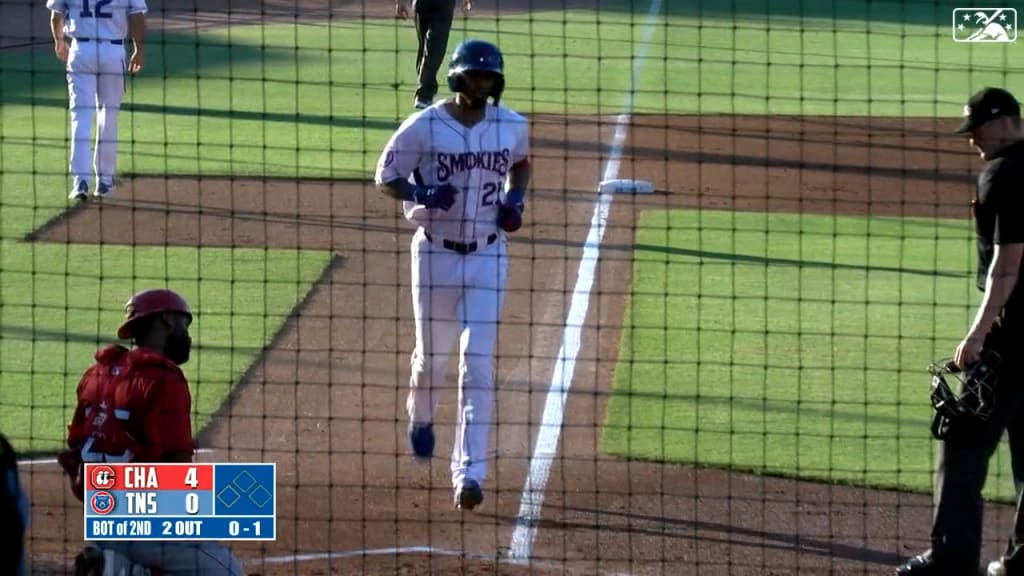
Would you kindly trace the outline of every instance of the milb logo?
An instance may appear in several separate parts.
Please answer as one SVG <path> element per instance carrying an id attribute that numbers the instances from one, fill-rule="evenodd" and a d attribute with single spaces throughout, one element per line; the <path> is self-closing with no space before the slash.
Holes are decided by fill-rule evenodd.
<path id="1" fill-rule="evenodd" d="M 1017 11 L 1013 8 L 954 8 L 953 13 L 953 39 L 957 42 L 966 42 L 1011 43 L 1017 40 Z"/>

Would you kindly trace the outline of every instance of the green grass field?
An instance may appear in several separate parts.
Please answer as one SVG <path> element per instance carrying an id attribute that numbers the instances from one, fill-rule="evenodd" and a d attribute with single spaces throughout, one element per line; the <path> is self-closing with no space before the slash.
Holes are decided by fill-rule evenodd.
<path id="1" fill-rule="evenodd" d="M 642 459 L 694 463 L 853 484 L 931 490 L 934 444 L 928 431 L 932 411 L 927 397 L 930 378 L 924 367 L 941 356 L 951 356 L 979 301 L 967 272 L 973 264 L 973 231 L 969 223 L 926 220 L 753 214 L 706 211 L 655 211 L 644 214 L 636 232 L 632 287 L 602 442 L 605 451 Z M 1014 494 L 1005 447 L 992 471 L 1000 479 L 987 485 L 988 495 L 1006 499 Z"/>
<path id="2" fill-rule="evenodd" d="M 975 298 L 962 274 L 970 257 L 969 237 L 960 224 L 679 213 L 649 213 L 638 229 L 634 281 L 604 439 L 605 450 L 630 457 L 720 465 L 846 481 L 927 489 L 930 470 L 922 364 L 952 346 Z M 196 395 L 196 424 L 201 426 L 328 262 L 329 253 L 295 251 L 65 246 L 26 244 L 23 235 L 66 208 L 67 118 L 64 76 L 49 47 L 0 55 L 0 261 L 4 275 L 0 330 L 0 426 L 21 449 L 51 450 L 60 443 L 78 373 L 89 363 L 91 350 L 116 326 L 124 298 L 141 286 L 168 282 L 192 300 L 199 312 L 195 336 L 200 347 L 188 370 Z M 415 42 L 411 26 L 371 20 L 316 26 L 280 24 L 186 33 L 150 33 L 145 74 L 131 80 L 120 122 L 119 172 L 130 174 L 185 174 L 302 177 L 369 177 L 384 140 L 410 110 Z M 1022 65 L 1009 58 L 1014 45 L 962 45 L 949 38 L 950 4 L 851 1 L 842 3 L 771 2 L 742 0 L 734 2 L 669 3 L 655 23 L 635 98 L 636 113 L 739 113 L 956 116 L 965 96 L 985 82 L 1024 92 Z M 602 2 L 606 12 L 573 11 L 472 18 L 453 29 L 453 41 L 469 35 L 497 41 L 506 53 L 508 86 L 504 103 L 526 113 L 620 113 L 649 3 Z M 935 262 L 938 246 L 953 247 L 962 260 Z M 1010 488 L 1005 481 L 988 489 L 999 496 Z M 255 298 L 256 307 L 242 304 L 244 294 Z M 912 262 L 916 271 L 891 270 Z M 924 273 L 937 267 L 950 275 Z"/>

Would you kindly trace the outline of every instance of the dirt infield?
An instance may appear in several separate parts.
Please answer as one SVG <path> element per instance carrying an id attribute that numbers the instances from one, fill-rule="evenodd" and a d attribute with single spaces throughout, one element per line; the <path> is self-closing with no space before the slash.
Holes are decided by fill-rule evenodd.
<path id="1" fill-rule="evenodd" d="M 323 276 L 201 437 L 204 461 L 251 460 L 279 463 L 279 537 L 275 543 L 234 545 L 251 574 L 824 574 L 880 574 L 925 545 L 931 511 L 928 497 L 623 460 L 598 453 L 597 440 L 616 356 L 630 274 L 634 226 L 640 211 L 649 208 L 696 205 L 729 209 L 960 217 L 966 220 L 976 160 L 944 123 L 841 118 L 635 117 L 624 149 L 620 174 L 653 180 L 659 190 L 653 195 L 617 197 L 612 207 L 556 459 L 547 486 L 530 566 L 511 566 L 506 559 L 544 404 L 615 118 L 532 117 L 536 176 L 524 228 L 509 239 L 510 283 L 498 348 L 496 410 L 484 506 L 472 514 L 453 511 L 447 469 L 453 431 L 454 389 L 440 402 L 437 457 L 429 466 L 411 460 L 405 440 L 404 397 L 413 338 L 408 272 L 409 229 L 394 202 L 377 194 L 368 182 L 129 178 L 111 199 L 75 208 L 32 235 L 31 241 L 321 249 L 334 255 Z M 82 539 L 80 506 L 69 498 L 53 465 L 30 466 L 27 480 L 34 502 L 30 556 L 38 573 L 69 559 Z M 986 523 L 986 555 L 996 555 L 1008 533 L 1010 509 L 992 505 Z"/>

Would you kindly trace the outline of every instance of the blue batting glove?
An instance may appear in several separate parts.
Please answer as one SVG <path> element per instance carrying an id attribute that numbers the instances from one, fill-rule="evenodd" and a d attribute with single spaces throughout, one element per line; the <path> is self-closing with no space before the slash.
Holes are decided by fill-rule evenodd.
<path id="1" fill-rule="evenodd" d="M 418 186 L 413 189 L 411 197 L 413 201 L 430 209 L 436 208 L 440 208 L 446 211 L 450 209 L 454 203 L 455 197 L 459 190 L 450 184 L 445 184 L 438 186 Z"/>
<path id="2" fill-rule="evenodd" d="M 524 191 L 520 189 L 511 189 L 506 195 L 506 206 L 513 207 L 521 212 L 524 208 Z"/>

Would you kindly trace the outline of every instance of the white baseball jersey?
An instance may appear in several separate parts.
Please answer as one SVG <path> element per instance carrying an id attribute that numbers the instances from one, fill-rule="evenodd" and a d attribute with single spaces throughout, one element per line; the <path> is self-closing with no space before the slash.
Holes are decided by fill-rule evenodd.
<path id="1" fill-rule="evenodd" d="M 529 124 L 522 115 L 501 106 L 487 105 L 485 118 L 471 128 L 467 128 L 448 113 L 443 101 L 408 117 L 392 136 L 385 147 L 378 162 L 375 179 L 379 185 L 402 177 L 417 185 L 431 186 L 449 184 L 460 190 L 453 205 L 447 212 L 439 208 L 431 209 L 411 201 L 402 202 L 406 219 L 432 233 L 451 240 L 466 242 L 498 231 L 498 204 L 505 199 L 505 184 L 511 167 L 529 156 Z"/>
<path id="2" fill-rule="evenodd" d="M 47 0 L 46 7 L 52 11 L 64 14 L 64 34 L 72 38 L 96 40 L 122 40 L 128 37 L 128 14 L 146 13 L 148 9 L 145 0 Z"/>

